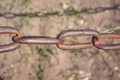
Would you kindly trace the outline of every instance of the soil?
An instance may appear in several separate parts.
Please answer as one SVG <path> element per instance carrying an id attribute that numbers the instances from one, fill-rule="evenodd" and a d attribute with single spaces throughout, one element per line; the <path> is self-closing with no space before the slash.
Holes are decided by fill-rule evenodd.
<path id="1" fill-rule="evenodd" d="M 58 48 L 54 45 L 31 45 L 23 44 L 17 49 L 16 50 L 0 54 L 0 76 L 5 80 L 120 80 L 120 63 L 119 65 L 120 57 L 120 50 L 111 50 L 107 51 L 101 50 L 94 48 L 89 49 L 69 50 L 62 50 Z M 102 32 L 106 30 L 118 27 L 119 29 L 120 25 L 120 0 L 103 0 L 105 1 L 99 0 L 18 0 L 0 0 L 0 26 L 9 26 L 17 28 L 21 33 L 24 36 L 45 36 L 56 37 L 60 32 L 71 29 L 93 29 Z M 11 42 L 10 39 L 11 39 L 11 35 L 4 35 L 0 35 L 1 41 L 0 39 L 0 44 Z M 86 39 L 81 38 L 77 40 L 80 40 L 81 42 L 85 40 Z M 82 11 L 80 10 L 85 10 L 83 9 L 88 9 L 88 11 Z M 120 43 L 119 39 L 117 42 Z M 116 32 L 120 32 L 119 30 Z"/>

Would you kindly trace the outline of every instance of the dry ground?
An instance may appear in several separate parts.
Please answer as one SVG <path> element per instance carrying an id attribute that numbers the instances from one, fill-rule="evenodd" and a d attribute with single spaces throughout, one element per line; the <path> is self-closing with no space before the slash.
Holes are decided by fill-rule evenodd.
<path id="1" fill-rule="evenodd" d="M 20 45 L 22 46 L 14 51 L 1 54 L 0 55 L 0 76 L 4 78 L 4 80 L 120 80 L 120 63 L 119 65 L 120 57 L 120 50 L 112 51 L 107 51 L 99 50 L 95 48 L 89 49 L 84 49 L 68 51 L 59 49 L 55 46 L 43 45 Z M 46 36 L 55 37 L 62 31 L 70 29 L 94 29 L 99 31 L 100 32 L 106 31 L 107 30 L 116 28 L 120 28 L 120 0 L 66 0 L 0 0 L 0 26 L 11 26 L 15 27 L 21 31 L 22 35 L 31 35 L 40 36 L 38 35 Z M 10 40 L 10 36 L 2 35 L 0 35 L 0 44 L 6 43 Z M 79 38 L 82 42 L 84 39 Z M 5 16 L 1 14 L 5 14 L 7 16 Z M 77 42 L 77 39 L 73 41 Z"/>

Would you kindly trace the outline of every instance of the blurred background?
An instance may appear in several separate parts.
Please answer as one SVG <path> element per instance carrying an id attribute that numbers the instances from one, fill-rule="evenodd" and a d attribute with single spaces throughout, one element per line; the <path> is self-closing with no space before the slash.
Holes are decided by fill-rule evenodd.
<path id="1" fill-rule="evenodd" d="M 65 0 L 0 0 L 0 26 L 9 26 L 17 28 L 21 33 L 24 36 L 46 36 L 55 37 L 61 32 L 65 30 L 74 29 L 93 29 L 98 31 L 102 33 L 103 32 L 120 32 L 120 0 Z M 17 49 L 13 51 L 2 54 L 0 54 L 0 76 L 5 80 L 120 80 L 120 50 L 115 50 L 105 51 L 94 48 L 90 49 L 68 50 L 62 50 L 58 48 L 54 45 L 22 45 Z M 7 43 L 11 41 L 11 36 L 9 35 L 2 35 L 1 33 L 0 38 L 0 44 L 2 44 Z M 74 42 L 77 43 L 81 42 L 85 40 L 90 40 L 87 38 L 81 38 L 75 37 L 69 42 L 72 43 Z M 105 43 L 109 43 L 120 42 L 120 40 L 111 40 L 113 39 L 104 41 Z"/>

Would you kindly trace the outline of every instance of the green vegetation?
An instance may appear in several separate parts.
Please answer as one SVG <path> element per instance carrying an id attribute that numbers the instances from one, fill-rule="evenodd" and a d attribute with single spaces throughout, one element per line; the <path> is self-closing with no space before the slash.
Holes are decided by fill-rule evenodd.
<path id="1" fill-rule="evenodd" d="M 71 53 L 75 54 L 77 56 L 82 53 L 82 50 L 80 49 L 76 50 L 72 50 Z"/>
<path id="2" fill-rule="evenodd" d="M 116 55 L 120 55 L 120 51 L 116 51 Z"/>
<path id="3" fill-rule="evenodd" d="M 52 49 L 47 49 L 47 50 L 50 54 L 54 55 L 54 51 L 53 53 Z"/>
<path id="4" fill-rule="evenodd" d="M 45 50 L 36 46 L 36 49 L 39 55 L 44 57 L 48 57 L 48 55 L 47 55 Z"/>
<path id="5" fill-rule="evenodd" d="M 95 54 L 96 57 L 100 57 L 101 55 L 101 54 L 98 49 Z"/>
<path id="6" fill-rule="evenodd" d="M 103 33 L 110 33 L 114 32 L 118 30 L 120 30 L 120 26 L 117 27 L 108 29 L 103 30 L 102 34 Z"/>
<path id="7" fill-rule="evenodd" d="M 13 75 L 11 71 L 11 70 L 8 69 L 4 74 L 3 79 L 6 80 L 12 80 L 12 75 Z"/>
<path id="8" fill-rule="evenodd" d="M 66 14 L 69 15 L 79 15 L 83 13 L 88 13 L 88 10 L 90 9 L 85 8 L 81 10 L 78 10 L 74 8 L 70 8 L 72 9 L 67 9 L 63 12 Z"/>
<path id="9" fill-rule="evenodd" d="M 43 70 L 40 64 L 38 67 L 39 69 L 36 74 L 36 75 L 38 79 L 39 80 L 43 80 L 43 76 L 44 68 Z"/>
<path id="10" fill-rule="evenodd" d="M 14 6 L 17 1 L 18 0 L 12 0 L 12 2 L 9 6 L 9 10 L 12 10 Z"/>
<path id="11" fill-rule="evenodd" d="M 67 72 L 68 71 L 64 71 L 61 73 L 63 78 L 65 79 L 63 80 L 70 80 L 70 76 L 71 77 Z"/>

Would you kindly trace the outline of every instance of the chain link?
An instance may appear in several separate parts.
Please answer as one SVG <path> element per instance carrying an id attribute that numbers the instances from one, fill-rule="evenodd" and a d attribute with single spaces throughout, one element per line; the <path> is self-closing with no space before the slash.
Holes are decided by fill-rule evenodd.
<path id="1" fill-rule="evenodd" d="M 10 51 L 17 49 L 20 45 L 21 44 L 41 44 L 45 45 L 43 44 L 48 45 L 57 45 L 58 48 L 66 50 L 78 49 L 83 48 L 90 48 L 95 47 L 99 49 L 108 50 L 112 50 L 116 49 L 114 50 L 118 49 L 119 51 L 120 47 L 120 43 L 116 44 L 104 44 L 100 41 L 106 39 L 120 39 L 120 33 L 99 33 L 98 31 L 94 30 L 67 30 L 60 33 L 56 38 L 43 36 L 21 36 L 20 32 L 15 28 L 13 27 L 4 26 L 6 27 L 0 27 L 0 34 L 14 34 L 14 36 L 12 36 L 12 40 L 13 42 L 8 44 L 0 45 L 0 53 Z M 92 37 L 90 42 L 82 43 L 69 43 L 71 44 L 65 43 L 65 38 L 69 37 L 73 37 L 75 36 L 88 36 Z"/>
<path id="2" fill-rule="evenodd" d="M 65 31 L 59 34 L 57 38 L 61 40 L 63 42 L 59 44 L 56 45 L 61 49 L 74 49 L 87 48 L 91 48 L 93 46 L 92 43 L 92 42 L 83 43 L 69 44 L 64 43 L 64 41 L 65 43 L 64 38 L 68 37 L 81 36 L 90 36 L 95 37 L 98 42 L 99 40 L 99 36 L 100 36 L 98 32 L 93 30 L 69 30 Z"/>
<path id="3" fill-rule="evenodd" d="M 18 38 L 22 37 L 21 36 L 21 33 L 20 35 L 19 31 L 12 27 L 0 27 L 0 34 L 13 34 Z M 17 43 L 12 42 L 14 43 L 4 44 L 5 45 L 0 45 L 0 52 L 5 52 L 13 50 L 19 47 L 19 46 L 21 44 Z"/>
<path id="4" fill-rule="evenodd" d="M 105 50 L 116 49 L 120 49 L 120 43 L 116 44 L 102 44 L 101 41 L 103 39 L 111 39 L 109 38 L 116 39 L 120 39 L 120 34 L 115 33 L 117 34 L 113 33 L 103 33 L 100 35 L 100 39 L 98 44 L 94 36 L 92 39 L 93 41 L 93 45 L 98 48 L 101 49 Z"/>
<path id="5" fill-rule="evenodd" d="M 14 39 L 12 40 L 16 43 L 27 44 L 56 44 L 60 43 L 60 40 L 56 38 L 49 37 L 41 36 L 24 36 L 20 38 L 18 38 L 16 36 L 12 38 Z"/>

